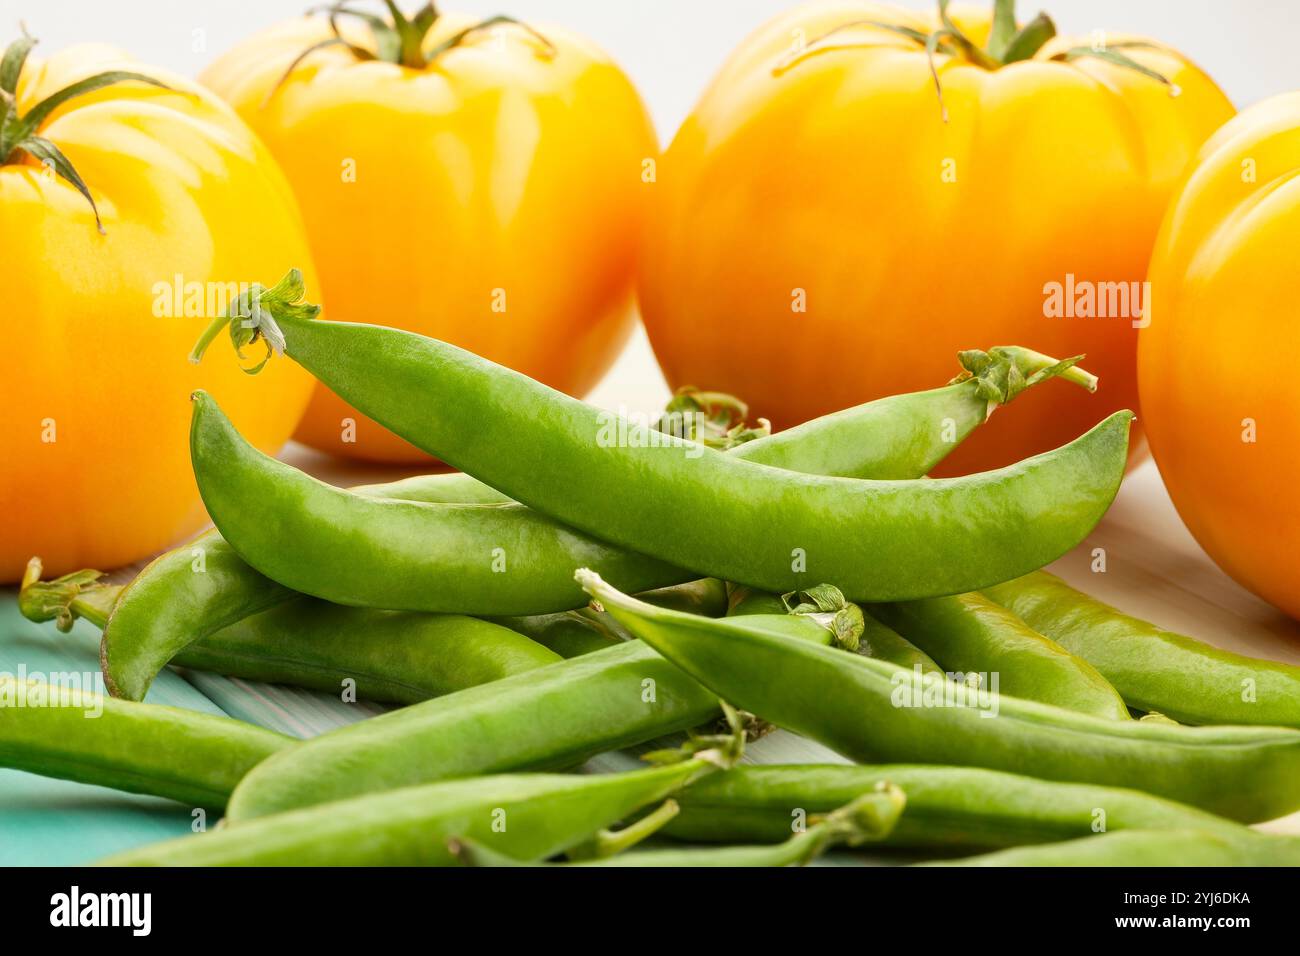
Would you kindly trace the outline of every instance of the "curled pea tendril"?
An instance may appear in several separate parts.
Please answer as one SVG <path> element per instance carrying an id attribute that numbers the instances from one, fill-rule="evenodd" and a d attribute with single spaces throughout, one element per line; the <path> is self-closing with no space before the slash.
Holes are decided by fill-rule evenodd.
<path id="1" fill-rule="evenodd" d="M 320 313 L 320 306 L 305 302 L 306 289 L 301 271 L 295 268 L 290 270 L 276 285 L 268 289 L 255 283 L 233 300 L 223 316 L 215 319 L 205 331 L 190 354 L 190 361 L 196 364 L 223 327 L 227 328 L 237 356 L 243 361 L 247 359 L 243 349 L 262 340 L 267 351 L 261 361 L 252 366 L 241 366 L 247 374 L 258 374 L 274 355 L 282 354 L 285 346 L 284 336 L 277 323 L 277 317 L 312 319 Z"/>

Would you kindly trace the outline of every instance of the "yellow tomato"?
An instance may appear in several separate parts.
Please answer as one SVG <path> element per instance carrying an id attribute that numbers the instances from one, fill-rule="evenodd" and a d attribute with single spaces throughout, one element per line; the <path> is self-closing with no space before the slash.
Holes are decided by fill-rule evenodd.
<path id="1" fill-rule="evenodd" d="M 121 69 L 147 73 L 170 86 L 170 91 L 135 81 L 117 83 L 71 99 L 40 124 L 37 134 L 61 150 L 89 189 L 104 223 L 101 235 L 91 206 L 70 182 L 20 148 L 0 157 L 0 282 L 5 292 L 6 348 L 0 371 L 0 526 L 0 582 L 19 580 L 27 558 L 39 553 L 51 575 L 86 566 L 112 567 L 151 555 L 199 527 L 206 519 L 189 469 L 189 394 L 200 386 L 218 396 L 245 434 L 263 449 L 275 450 L 289 437 L 309 398 L 312 380 L 290 363 L 274 363 L 269 381 L 251 381 L 232 360 L 193 365 L 186 358 L 213 310 L 223 308 L 228 283 L 273 283 L 293 264 L 310 271 L 309 251 L 291 191 L 263 146 L 223 102 L 182 78 L 132 63 L 119 52 L 103 47 L 77 47 L 39 64 L 29 60 L 18 81 L 15 104 L 20 116 L 51 94 L 97 73 Z"/>
<path id="2" fill-rule="evenodd" d="M 1296 255 L 1300 224 L 1300 92 L 1262 102 L 1223 127 L 1203 148 L 1197 164 L 1171 203 L 1152 258 L 1150 278 L 1155 305 L 1152 324 L 1139 335 L 1139 383 L 1152 451 L 1178 511 L 1197 540 L 1230 576 L 1289 614 L 1300 619 L 1300 564 L 1295 547 L 1300 538 L 1300 507 L 1294 494 L 1300 469 L 1300 382 L 1295 371 L 1300 339 L 1295 307 L 1300 268 Z"/>
<path id="3" fill-rule="evenodd" d="M 249 39 L 216 62 L 201 76 L 261 134 L 298 192 L 328 305 L 327 319 L 390 324 L 455 343 L 576 395 L 589 390 L 617 356 L 633 321 L 635 262 L 656 138 L 642 103 L 625 75 L 592 44 L 549 25 L 532 32 L 512 23 L 470 32 L 459 44 L 424 61 L 440 45 L 477 21 L 446 14 L 415 40 L 414 65 L 359 58 L 343 45 L 319 49 L 289 69 L 302 52 L 332 35 L 320 18 L 290 21 Z M 320 387 L 297 435 L 301 440 L 333 453 L 378 460 L 418 460 L 424 456 Z M 374 46 L 373 37 L 344 32 L 354 43 Z"/>
<path id="4" fill-rule="evenodd" d="M 1086 367 L 1101 376 L 1101 393 L 1093 398 L 1057 382 L 1007 408 L 945 463 L 947 473 L 995 467 L 1062 444 L 1115 409 L 1136 406 L 1135 357 L 1139 303 L 1150 251 L 1169 193 L 1198 147 L 1234 110 L 1212 81 L 1174 50 L 1127 46 L 1134 38 L 1053 39 L 1025 60 L 977 63 L 990 32 L 989 18 L 970 13 L 954 17 L 976 49 L 965 53 L 951 41 L 935 58 L 946 122 L 922 41 L 938 21 L 887 5 L 842 0 L 799 7 L 757 31 L 724 66 L 661 160 L 640 284 L 642 314 L 668 381 L 735 393 L 780 428 L 882 395 L 940 385 L 952 375 L 956 350 L 1018 344 L 1061 357 L 1087 352 Z M 1129 58 L 1177 85 L 1171 86 L 1106 56 Z M 1114 318 L 1085 317 L 1088 295 Z M 895 25 L 913 36 L 864 21 Z"/>

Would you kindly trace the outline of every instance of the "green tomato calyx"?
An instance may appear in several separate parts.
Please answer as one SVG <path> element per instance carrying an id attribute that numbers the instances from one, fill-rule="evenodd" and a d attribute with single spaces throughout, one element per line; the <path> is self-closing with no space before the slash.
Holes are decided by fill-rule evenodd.
<path id="1" fill-rule="evenodd" d="M 11 43 L 0 58 L 0 165 L 17 164 L 24 153 L 36 160 L 75 188 L 91 206 L 98 232 L 102 235 L 106 234 L 97 206 L 85 182 L 58 146 L 39 135 L 40 128 L 58 108 L 74 98 L 108 86 L 124 82 L 138 82 L 170 90 L 169 86 L 147 75 L 130 71 L 115 70 L 92 75 L 53 93 L 35 105 L 23 115 L 18 113 L 16 92 L 19 79 L 30 52 L 38 41 L 24 32 L 23 36 Z"/>
<path id="2" fill-rule="evenodd" d="M 951 0 L 938 0 L 939 27 L 928 33 L 911 27 L 872 19 L 856 19 L 839 25 L 796 49 L 781 59 L 772 70 L 777 76 L 812 54 L 830 49 L 844 49 L 848 43 L 830 43 L 835 37 L 857 28 L 867 27 L 894 33 L 916 42 L 927 55 L 943 122 L 950 121 L 935 55 L 942 54 L 992 71 L 1018 62 L 1034 59 L 1057 34 L 1053 20 L 1042 12 L 1021 27 L 1015 13 L 1016 0 L 993 0 L 993 16 L 988 42 L 982 47 L 968 36 L 951 17 L 949 10 Z M 1138 73 L 1166 86 L 1171 96 L 1180 96 L 1181 88 L 1165 75 L 1137 61 L 1126 50 L 1161 49 L 1158 45 L 1145 41 L 1127 41 L 1110 44 L 1099 41 L 1086 45 L 1071 47 L 1048 56 L 1049 61 L 1067 63 L 1086 58 L 1095 58 Z"/>
<path id="3" fill-rule="evenodd" d="M 461 30 L 426 50 L 426 39 L 441 16 L 434 3 L 430 0 L 412 16 L 403 15 L 395 0 L 383 0 L 389 12 L 389 18 L 355 7 L 354 0 L 338 0 L 334 3 L 309 9 L 307 14 L 321 14 L 327 17 L 333 35 L 306 48 L 290 63 L 285 72 L 269 92 L 263 107 L 287 81 L 301 63 L 317 51 L 337 47 L 346 48 L 356 60 L 394 63 L 415 70 L 424 70 L 447 52 L 465 43 L 475 35 L 508 25 L 523 31 L 537 45 L 538 55 L 546 59 L 554 58 L 558 51 L 552 42 L 528 24 L 507 15 L 494 15 Z M 362 22 L 370 31 L 371 47 L 362 46 L 345 35 L 340 23 L 341 17 L 350 17 Z"/>

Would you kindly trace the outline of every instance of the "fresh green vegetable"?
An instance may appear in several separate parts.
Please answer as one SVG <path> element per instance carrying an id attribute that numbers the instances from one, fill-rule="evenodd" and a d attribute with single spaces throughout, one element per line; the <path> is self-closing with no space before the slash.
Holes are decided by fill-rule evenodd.
<path id="1" fill-rule="evenodd" d="M 1060 362 L 1022 348 L 1004 347 L 985 352 L 969 351 L 960 356 L 964 372 L 947 387 L 888 397 L 804 424 L 776 436 L 750 441 L 729 450 L 734 456 L 799 471 L 854 477 L 919 478 L 952 450 L 995 410 L 1029 387 L 1056 375 L 1093 391 L 1097 380 L 1068 361 Z M 157 673 L 189 643 L 292 597 L 294 592 L 271 581 L 244 563 L 214 529 L 156 560 L 129 585 L 112 611 L 100 652 L 107 686 L 112 694 L 140 701 Z M 370 497 L 448 504 L 505 504 L 511 499 L 467 475 L 454 472 L 353 489 Z"/>
<path id="2" fill-rule="evenodd" d="M 662 848 L 622 853 L 604 858 L 559 865 L 611 867 L 777 867 L 809 864 L 827 850 L 837 846 L 857 847 L 886 839 L 897 823 L 906 803 L 905 791 L 885 783 L 837 809 L 808 821 L 808 826 L 782 842 L 770 845 L 739 846 L 705 849 Z M 530 865 L 495 852 L 471 840 L 460 839 L 452 841 L 451 850 L 462 864 L 473 866 L 509 866 Z"/>
<path id="3" fill-rule="evenodd" d="M 293 742 L 291 738 L 232 719 L 163 706 L 122 701 L 87 691 L 0 676 L 0 766 L 127 791 L 166 797 L 194 807 L 222 808 L 236 783 L 256 764 Z"/>
<path id="4" fill-rule="evenodd" d="M 132 700 L 142 700 L 156 675 L 186 646 L 296 596 L 293 592 L 251 569 L 213 529 L 154 560 L 114 596 L 113 603 L 104 609 L 108 615 L 101 644 L 101 666 L 109 693 Z M 491 503 L 503 497 L 463 474 L 442 474 L 418 477 L 381 486 L 369 486 L 358 490 L 372 496 L 389 495 L 398 500 L 416 499 L 452 503 Z M 19 607 L 34 621 L 56 619 L 65 630 L 76 616 L 72 600 L 84 586 L 95 585 L 101 574 L 89 569 L 59 579 L 63 592 L 31 592 Z M 39 562 L 30 566 L 23 585 L 40 580 Z"/>
<path id="5" fill-rule="evenodd" d="M 607 826 L 668 795 L 695 778 L 714 769 L 713 755 L 631 773 L 603 775 L 520 774 L 482 777 L 390 791 L 272 816 L 129 851 L 101 861 L 105 866 L 437 866 L 455 863 L 447 844 L 455 836 L 467 836 L 497 852 L 524 859 L 546 858 L 576 845 L 597 829 Z"/>
<path id="6" fill-rule="evenodd" d="M 664 833 L 692 842 L 763 843 L 783 841 L 800 824 L 888 781 L 907 793 L 907 810 L 883 843 L 896 847 L 988 849 L 1021 844 L 1054 842 L 1101 831 L 1167 828 L 1205 830 L 1238 835 L 1245 827 L 1197 809 L 1134 790 L 1057 782 L 973 767 L 906 765 L 803 764 L 743 766 L 699 781 L 678 796 L 679 812 L 665 827 Z"/>
<path id="7" fill-rule="evenodd" d="M 336 694 L 353 684 L 357 698 L 391 703 L 413 703 L 558 662 L 561 656 L 509 629 L 471 617 L 349 608 L 298 596 L 233 623 L 185 647 L 172 659 L 174 664 L 240 678 L 305 687 Z M 111 620 L 122 588 L 100 583 L 83 572 L 49 582 L 39 582 L 39 562 L 30 569 L 19 599 L 31 616 L 44 621 L 50 614 L 82 617 L 101 627 Z"/>
<path id="8" fill-rule="evenodd" d="M 243 780 L 228 809 L 230 819 L 242 820 L 323 802 L 444 779 L 513 770 L 556 769 L 573 766 L 595 754 L 637 744 L 699 725 L 718 714 L 717 698 L 641 642 L 630 642 L 352 724 L 301 743 L 279 759 L 266 762 Z M 800 640 L 829 644 L 843 623 L 833 615 L 815 614 L 748 619 L 761 627 Z"/>
<path id="9" fill-rule="evenodd" d="M 1111 719 L 1129 719 L 1129 712 L 1122 697 L 1091 664 L 1038 633 L 1010 611 L 977 593 L 874 606 L 870 610 L 931 656 L 949 673 L 989 675 L 989 679 L 997 679 L 1001 693 Z"/>
<path id="10" fill-rule="evenodd" d="M 1133 830 L 1076 839 L 1056 844 L 1009 849 L 995 853 L 931 865 L 998 867 L 1172 867 L 1190 866 L 1211 867 L 1251 867 L 1300 866 L 1300 840 L 1245 831 L 1238 835 L 1192 830 Z"/>
<path id="11" fill-rule="evenodd" d="M 885 662 L 788 638 L 750 623 L 755 618 L 706 619 L 652 607 L 623 594 L 584 569 L 577 578 L 616 620 L 697 680 L 736 705 L 789 730 L 809 736 L 859 762 L 907 761 L 988 767 L 1050 779 L 1140 789 L 1244 822 L 1268 820 L 1300 809 L 1300 731 L 1282 728 L 1233 726 L 1198 728 L 1156 722 L 1108 720 L 937 680 L 917 681 L 915 675 Z"/>
<path id="12" fill-rule="evenodd" d="M 301 282 L 291 277 L 274 290 L 261 291 L 228 321 L 238 346 L 264 335 L 351 404 L 399 435 L 556 521 L 674 566 L 781 593 L 829 580 L 853 600 L 902 600 L 976 589 L 1039 568 L 1077 544 L 1104 514 L 1124 473 L 1131 413 L 1120 411 L 1069 445 L 1004 469 L 951 480 L 879 481 L 806 475 L 761 465 L 610 415 L 454 346 L 388 327 L 313 321 L 300 304 Z M 192 448 L 197 480 L 215 523 L 247 561 L 292 586 L 336 601 L 419 607 L 442 587 L 403 593 L 404 580 L 421 568 L 404 546 L 419 515 L 402 511 L 402 521 L 262 462 L 255 468 L 199 396 Z M 477 576 L 447 584 L 464 600 L 488 600 Z M 499 544 L 530 568 L 533 555 L 489 521 Z M 508 595 L 524 586 L 499 573 L 493 583 Z M 288 531 L 300 546 L 287 561 L 283 544 Z M 601 555 L 608 571 L 629 572 L 610 555 Z M 515 611 L 506 597 L 493 596 L 499 614 Z M 443 532 L 436 540 L 466 544 L 460 534 Z M 218 322 L 196 349 L 198 354 L 220 329 Z M 477 569 L 490 557 L 470 548 Z"/>
<path id="13" fill-rule="evenodd" d="M 1028 624 L 1093 665 L 1136 710 L 1155 711 L 1186 724 L 1253 724 L 1300 727 L 1300 667 L 1231 653 L 1130 616 L 1084 594 L 1047 572 L 1038 572 L 985 590 L 986 594 L 1024 619 Z"/>
<path id="14" fill-rule="evenodd" d="M 873 613 L 864 613 L 865 629 L 859 652 L 865 656 L 881 660 L 923 674 L 944 674 L 943 668 L 925 652 L 891 628 L 877 620 Z"/>

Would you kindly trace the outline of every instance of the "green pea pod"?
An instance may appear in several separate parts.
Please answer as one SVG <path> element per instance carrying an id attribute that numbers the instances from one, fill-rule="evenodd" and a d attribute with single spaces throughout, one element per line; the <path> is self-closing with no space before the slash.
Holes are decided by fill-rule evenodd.
<path id="1" fill-rule="evenodd" d="M 293 590 L 344 605 L 394 609 L 473 614 L 522 615 L 557 612 L 581 606 L 584 596 L 571 579 L 571 561 L 580 557 L 635 592 L 681 582 L 683 573 L 668 564 L 589 539 L 522 505 L 451 505 L 371 498 L 334 487 L 258 451 L 241 436 L 207 393 L 194 393 L 190 446 L 195 476 L 208 513 L 223 536 L 250 566 Z"/>
<path id="2" fill-rule="evenodd" d="M 587 538 L 523 505 L 467 506 L 373 499 L 335 488 L 264 454 L 244 440 L 206 392 L 195 392 L 190 448 L 195 476 L 209 515 L 240 556 L 263 574 L 295 590 L 340 604 L 421 611 L 513 615 L 557 612 L 581 605 L 581 592 L 569 576 L 574 565 L 596 568 L 622 589 L 636 592 L 688 580 L 692 575 L 662 561 Z M 1050 561 L 1079 541 L 1103 514 L 1119 484 L 1131 415 L 1123 412 L 1059 452 L 975 479 L 877 483 L 810 477 L 744 464 L 754 472 L 719 509 L 734 519 L 726 527 L 737 548 L 689 558 L 683 563 L 704 574 L 723 573 L 749 584 L 795 586 L 802 556 L 827 572 L 847 594 L 872 598 L 912 597 L 992 583 Z M 686 512 L 668 535 L 661 526 L 646 550 L 671 558 L 681 531 L 705 516 Z M 771 513 L 760 522 L 757 511 L 744 518 L 740 498 L 767 501 Z M 813 514 L 842 512 L 847 527 L 813 521 Z M 752 549 L 766 549 L 770 560 L 744 565 Z M 759 544 L 770 530 L 784 545 Z M 721 453 L 700 448 L 720 464 L 731 461 Z M 1069 485 L 1069 500 L 1060 500 L 1058 481 Z"/>
<path id="3" fill-rule="evenodd" d="M 740 585 L 732 586 L 729 596 L 729 604 L 726 616 L 742 616 L 754 614 L 780 614 L 787 610 L 781 596 Z"/>
<path id="4" fill-rule="evenodd" d="M 856 847 L 883 841 L 895 827 L 906 804 L 905 791 L 886 783 L 857 797 L 847 804 L 809 822 L 807 828 L 777 844 L 699 849 L 662 848 L 621 853 L 604 858 L 557 865 L 590 867 L 775 867 L 807 865 L 826 851 L 837 846 Z M 452 851 L 464 866 L 508 866 L 531 865 L 495 852 L 471 840 L 453 840 Z"/>
<path id="5" fill-rule="evenodd" d="M 1004 850 L 996 853 L 927 865 L 991 867 L 1254 867 L 1300 866 L 1300 839 L 1273 836 L 1247 831 L 1240 836 L 1186 829 L 1153 831 L 1133 830 L 1077 839 L 1055 844 Z"/>
<path id="6" fill-rule="evenodd" d="M 655 605 L 689 613 L 710 617 L 719 617 L 726 614 L 728 606 L 727 584 L 715 578 L 702 578 L 678 585 L 647 591 L 639 595 L 641 599 Z"/>
<path id="7" fill-rule="evenodd" d="M 1092 391 L 1097 379 L 1075 366 L 1073 359 L 1061 362 L 1023 348 L 1003 347 L 984 352 L 968 351 L 960 356 L 964 371 L 952 384 L 938 389 L 887 397 L 728 450 L 733 456 L 794 470 L 851 477 L 916 478 L 929 471 L 998 407 L 1036 383 L 1057 376 Z M 158 672 L 186 645 L 261 610 L 290 599 L 294 594 L 246 565 L 215 530 L 153 562 L 125 589 L 105 628 L 100 657 L 108 689 L 115 695 L 140 701 Z M 371 497 L 450 504 L 500 504 L 511 500 L 466 474 L 429 475 L 353 490 Z"/>
<path id="8" fill-rule="evenodd" d="M 113 600 L 105 605 L 103 593 L 96 597 L 105 620 L 95 622 L 104 630 L 101 646 L 101 666 L 109 693 L 131 700 L 142 700 L 157 673 L 192 642 L 296 597 L 295 593 L 250 568 L 214 529 L 155 559 L 125 587 L 113 590 Z M 500 494 L 463 474 L 438 474 L 357 489 L 369 495 L 453 503 L 491 503 L 503 500 Z M 36 621 L 58 619 L 61 628 L 69 627 L 76 615 L 73 599 L 81 596 L 75 582 L 95 583 L 100 575 L 91 570 L 59 578 L 63 592 L 28 593 L 25 585 L 39 581 L 40 567 L 36 560 L 24 580 L 24 598 L 19 605 L 25 615 Z"/>
<path id="9" fill-rule="evenodd" d="M 864 613 L 865 630 L 859 652 L 865 656 L 885 661 L 900 667 L 923 674 L 944 674 L 942 667 L 925 652 L 891 628 L 877 620 L 874 613 Z"/>
<path id="10" fill-rule="evenodd" d="M 1111 719 L 1126 720 L 1131 717 L 1122 697 L 1091 664 L 1040 634 L 1013 613 L 979 594 L 972 593 L 871 607 L 871 612 L 899 630 L 906 638 L 934 657 L 947 672 L 996 676 L 1001 693 Z"/>
<path id="11" fill-rule="evenodd" d="M 91 692 L 0 676 L 0 766 L 99 786 L 169 798 L 194 807 L 223 808 L 236 783 L 256 764 L 293 742 L 291 738 L 235 720 L 176 708 L 121 701 Z"/>
<path id="12" fill-rule="evenodd" d="M 1249 832 L 1242 825 L 1184 805 L 1134 790 L 1048 781 L 1010 773 L 970 767 L 906 765 L 745 765 L 701 780 L 677 796 L 679 811 L 662 831 L 675 838 L 696 842 L 773 843 L 788 839 L 794 827 L 888 781 L 907 793 L 907 808 L 898 824 L 882 841 L 893 847 L 978 850 L 1033 843 L 1049 843 L 1103 831 L 1168 828 L 1205 830 L 1230 834 Z"/>
<path id="13" fill-rule="evenodd" d="M 230 819 L 244 820 L 322 802 L 443 779 L 514 770 L 558 769 L 573 766 L 596 754 L 642 743 L 701 724 L 718 715 L 718 698 L 639 641 L 634 641 L 389 713 L 322 734 L 295 747 L 280 760 L 268 761 L 243 780 L 228 809 Z M 829 643 L 833 634 L 821 617 L 800 615 L 759 621 L 792 639 Z"/>
<path id="14" fill-rule="evenodd" d="M 544 615 L 520 616 L 493 619 L 497 623 L 514 630 L 566 658 L 608 648 L 633 638 L 607 615 L 590 607 Z M 725 583 L 714 579 L 701 580 L 642 593 L 641 597 L 650 603 L 704 616 L 720 616 L 727 611 L 727 593 Z M 785 613 L 782 606 L 776 613 Z"/>
<path id="15" fill-rule="evenodd" d="M 938 665 L 927 655 L 896 632 L 868 614 L 863 615 L 863 630 L 857 651 L 863 655 L 887 661 L 909 669 L 920 667 L 923 673 L 943 673 Z M 740 617 L 755 614 L 779 614 L 788 611 L 786 598 L 742 586 L 732 588 L 727 616 Z"/>
<path id="16" fill-rule="evenodd" d="M 511 630 L 471 617 L 347 608 L 299 596 L 235 622 L 181 649 L 171 661 L 178 665 L 256 681 L 287 684 L 335 693 L 353 685 L 358 699 L 409 704 L 558 662 L 561 656 Z M 39 562 L 33 559 L 19 597 L 38 620 L 61 614 L 84 618 L 103 628 L 119 605 L 121 588 L 103 584 L 82 574 L 41 583 Z"/>
<path id="17" fill-rule="evenodd" d="M 615 590 L 590 571 L 579 571 L 578 578 L 608 612 L 655 650 L 728 701 L 778 725 L 812 738 L 858 762 L 916 761 L 1026 772 L 1045 779 L 1136 788 L 1244 822 L 1268 820 L 1300 809 L 1300 732 L 1286 728 L 1233 726 L 1200 728 L 1154 722 L 1109 720 L 937 680 L 918 681 L 915 675 L 887 663 L 806 642 L 793 641 L 757 626 L 738 626 L 755 618 L 717 620 L 684 615 L 647 605 Z"/>
<path id="18" fill-rule="evenodd" d="M 1135 709 L 1156 712 L 1187 724 L 1243 724 L 1300 727 L 1300 667 L 1228 652 L 1125 614 L 1074 589 L 1053 574 L 1040 571 L 986 590 L 986 594 L 1071 652 L 1090 662 Z"/>
<path id="19" fill-rule="evenodd" d="M 1077 544 L 1105 513 L 1123 476 L 1132 413 L 1120 411 L 1071 444 L 1001 470 L 949 480 L 879 481 L 806 475 L 761 465 L 611 415 L 447 343 L 380 326 L 319 321 L 300 303 L 301 281 L 291 276 L 229 321 L 238 343 L 263 335 L 351 404 L 409 441 L 558 522 L 676 567 L 777 592 L 796 590 L 815 580 L 835 583 L 850 600 L 902 600 L 973 590 L 1041 567 Z M 411 571 L 400 545 L 375 548 L 376 528 L 399 524 L 268 467 L 254 473 L 277 484 L 251 488 L 251 473 L 229 467 L 234 444 L 201 420 L 192 447 L 198 484 L 216 524 L 249 562 L 299 589 L 345 603 L 357 600 L 363 583 L 376 585 L 366 603 L 394 607 L 394 581 Z M 316 511 L 318 528 L 306 539 L 274 537 L 265 532 L 301 526 L 286 509 Z M 346 544 L 353 561 L 322 553 L 317 546 Z M 284 559 L 283 540 L 303 541 L 298 561 Z M 211 401 L 199 397 L 195 416 L 211 419 Z"/>
<path id="20" fill-rule="evenodd" d="M 560 655 L 508 629 L 483 620 L 457 615 L 436 615 L 342 607 L 300 597 L 225 628 L 184 649 L 173 660 L 174 664 L 245 679 L 298 686 L 338 694 L 346 681 L 354 681 L 358 699 L 409 705 L 532 670 L 563 660 Z"/>
<path id="21" fill-rule="evenodd" d="M 617 625 L 603 619 L 605 616 L 586 608 L 553 614 L 494 618 L 494 622 L 511 629 L 566 659 L 617 646 L 626 639 Z"/>
<path id="22" fill-rule="evenodd" d="M 690 760 L 674 765 L 621 774 L 599 775 L 523 774 L 481 777 L 374 794 L 239 824 L 122 853 L 100 862 L 107 866 L 440 866 L 455 863 L 447 843 L 455 836 L 469 836 L 498 853 L 531 860 L 549 857 L 581 842 L 595 830 L 607 826 L 668 795 L 713 766 L 702 760 Z"/>

